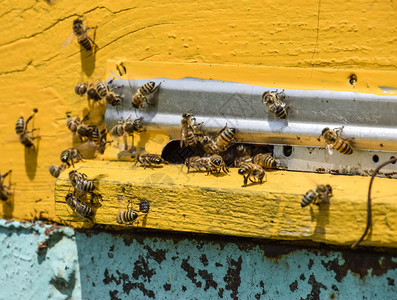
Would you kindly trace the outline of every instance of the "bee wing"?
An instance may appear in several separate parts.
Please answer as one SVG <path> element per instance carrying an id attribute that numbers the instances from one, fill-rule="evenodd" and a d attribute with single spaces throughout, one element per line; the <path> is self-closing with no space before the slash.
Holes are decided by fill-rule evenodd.
<path id="1" fill-rule="evenodd" d="M 63 43 L 61 47 L 63 49 L 69 45 L 72 42 L 74 35 L 73 31 L 66 39 Z"/>
<path id="2" fill-rule="evenodd" d="M 329 154 L 332 155 L 333 153 L 333 149 L 331 145 L 332 144 L 326 144 L 326 149 L 327 149 Z"/>

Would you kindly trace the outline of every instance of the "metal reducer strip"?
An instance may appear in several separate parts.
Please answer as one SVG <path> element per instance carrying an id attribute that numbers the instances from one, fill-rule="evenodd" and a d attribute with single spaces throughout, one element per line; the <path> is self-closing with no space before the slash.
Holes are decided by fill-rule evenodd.
<path id="1" fill-rule="evenodd" d="M 218 132 L 226 125 L 237 129 L 236 140 L 245 142 L 274 145 L 274 155 L 285 168 L 291 170 L 345 174 L 370 175 L 379 163 L 397 155 L 397 128 L 396 124 L 397 108 L 397 96 L 381 96 L 361 93 L 318 90 L 284 90 L 285 97 L 284 102 L 290 107 L 286 119 L 281 119 L 269 111 L 267 106 L 262 102 L 262 94 L 266 91 L 274 91 L 274 88 L 221 81 L 192 78 L 174 79 L 160 78 L 134 80 L 114 80 L 109 85 L 118 94 L 124 97 L 123 104 L 117 107 L 107 106 L 105 120 L 108 129 L 113 127 L 121 119 L 143 117 L 143 124 L 147 130 L 165 131 L 172 139 L 180 139 L 180 123 L 182 114 L 188 111 L 192 112 L 199 123 L 203 121 L 203 128 L 210 133 Z M 331 155 L 326 148 L 324 138 L 319 138 L 324 127 L 332 129 L 343 126 L 342 138 L 347 139 L 354 150 L 352 155 L 342 154 L 334 150 Z M 161 85 L 157 94 L 150 100 L 155 106 L 145 104 L 143 108 L 137 109 L 132 108 L 131 99 L 138 88 L 150 81 Z M 382 174 L 391 177 L 397 172 L 395 164 L 382 169 Z"/>

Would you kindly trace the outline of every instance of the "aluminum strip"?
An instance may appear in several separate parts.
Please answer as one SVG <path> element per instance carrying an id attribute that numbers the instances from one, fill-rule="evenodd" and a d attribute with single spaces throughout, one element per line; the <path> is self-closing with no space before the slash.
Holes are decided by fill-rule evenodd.
<path id="1" fill-rule="evenodd" d="M 195 115 L 198 122 L 203 122 L 203 128 L 209 132 L 217 132 L 227 124 L 237 129 L 236 139 L 244 142 L 299 146 L 295 150 L 303 156 L 308 155 L 314 147 L 321 152 L 315 159 L 309 159 L 304 163 L 297 163 L 297 158 L 284 159 L 285 167 L 291 170 L 337 172 L 345 174 L 359 174 L 366 175 L 375 168 L 371 160 L 365 167 L 362 162 L 379 152 L 378 158 L 397 156 L 397 128 L 396 124 L 397 96 L 381 96 L 361 93 L 317 90 L 285 90 L 285 101 L 291 108 L 286 119 L 280 119 L 270 113 L 261 100 L 263 92 L 276 89 L 266 87 L 221 81 L 190 78 L 176 79 L 153 78 L 126 81 L 120 79 L 112 82 L 111 87 L 119 94 L 124 95 L 124 104 L 117 108 L 107 105 L 105 121 L 109 129 L 121 119 L 144 117 L 143 122 L 147 130 L 157 130 L 166 132 L 173 139 L 180 139 L 180 124 L 182 112 L 190 111 Z M 325 127 L 334 128 L 344 126 L 343 137 L 351 139 L 350 143 L 355 150 L 353 155 L 348 156 L 335 152 L 331 157 L 325 149 L 325 143 L 319 136 Z M 131 108 L 131 98 L 138 88 L 149 81 L 153 81 L 161 85 L 159 92 L 151 101 L 155 106 L 147 106 L 138 110 Z M 389 166 L 383 173 L 392 173 L 396 171 L 396 166 Z M 339 162 L 333 161 L 336 156 Z"/>

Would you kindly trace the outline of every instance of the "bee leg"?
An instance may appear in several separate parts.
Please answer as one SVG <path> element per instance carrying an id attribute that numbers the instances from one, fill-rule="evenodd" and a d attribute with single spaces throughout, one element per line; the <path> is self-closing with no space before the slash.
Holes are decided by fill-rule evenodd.
<path id="1" fill-rule="evenodd" d="M 242 187 L 246 187 L 247 186 L 248 178 L 248 174 L 247 176 L 243 176 L 244 178 L 244 183 Z"/>

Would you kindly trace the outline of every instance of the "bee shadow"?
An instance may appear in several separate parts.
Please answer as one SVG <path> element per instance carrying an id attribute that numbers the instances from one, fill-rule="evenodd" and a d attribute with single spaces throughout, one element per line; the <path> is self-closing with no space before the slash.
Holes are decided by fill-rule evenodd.
<path id="1" fill-rule="evenodd" d="M 13 215 L 14 205 L 14 203 L 15 187 L 12 191 L 12 193 L 6 201 L 0 201 L 2 202 L 3 210 L 3 218 L 6 219 L 12 219 Z M 9 181 L 11 182 L 11 180 Z M 11 183 L 9 184 L 11 185 Z"/>
<path id="2" fill-rule="evenodd" d="M 321 204 L 318 211 L 314 210 L 312 204 L 310 207 L 310 212 L 312 221 L 316 222 L 316 226 L 314 230 L 314 234 L 322 236 L 325 236 L 326 232 L 326 228 L 329 223 L 329 204 Z"/>
<path id="3" fill-rule="evenodd" d="M 82 70 L 87 76 L 91 76 L 93 73 L 95 69 L 96 56 L 96 52 L 94 50 L 88 51 L 82 46 L 80 46 L 80 54 Z"/>
<path id="4" fill-rule="evenodd" d="M 34 180 L 37 168 L 37 160 L 39 149 L 39 143 L 40 139 L 35 140 L 37 141 L 35 145 L 34 146 L 29 148 L 25 147 L 25 169 L 28 176 L 30 180 Z"/>

